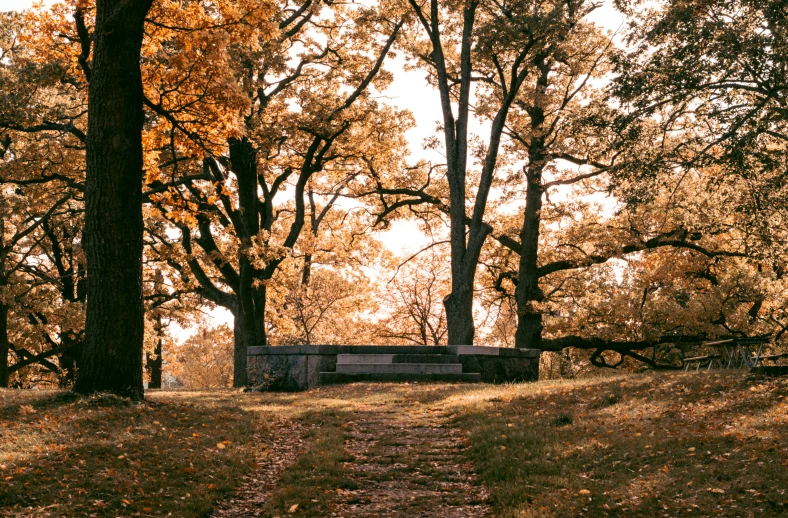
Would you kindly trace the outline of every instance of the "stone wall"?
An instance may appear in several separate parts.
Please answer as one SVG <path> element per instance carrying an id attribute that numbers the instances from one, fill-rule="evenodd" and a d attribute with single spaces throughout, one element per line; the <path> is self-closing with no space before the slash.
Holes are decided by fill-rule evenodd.
<path id="1" fill-rule="evenodd" d="M 490 347 L 459 346 L 437 347 L 415 346 L 343 346 L 313 345 L 305 346 L 251 347 L 248 351 L 248 377 L 250 385 L 260 390 L 289 391 L 299 391 L 311 389 L 319 386 L 319 372 L 335 372 L 338 354 L 450 354 L 457 355 L 465 373 L 480 373 L 483 382 L 492 383 L 527 381 L 538 380 L 539 351 L 526 349 L 510 349 Z"/>
<path id="2" fill-rule="evenodd" d="M 449 353 L 459 354 L 460 362 L 463 366 L 463 372 L 469 372 L 480 373 L 484 383 L 499 383 L 514 382 L 537 381 L 539 376 L 538 372 L 540 351 L 533 349 L 517 349 L 489 347 L 459 346 L 448 346 Z"/>

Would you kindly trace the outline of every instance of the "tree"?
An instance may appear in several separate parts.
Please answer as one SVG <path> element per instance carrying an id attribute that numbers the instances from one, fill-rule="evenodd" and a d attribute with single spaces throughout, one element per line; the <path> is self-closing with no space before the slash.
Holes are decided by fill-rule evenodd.
<path id="1" fill-rule="evenodd" d="M 3 287 L 0 327 L 3 331 L 0 349 L 0 379 L 4 386 L 15 373 L 15 384 L 26 384 L 23 374 L 39 367 L 46 373 L 38 379 L 53 381 L 67 387 L 73 383 L 84 330 L 85 264 L 81 247 L 84 132 L 84 103 L 67 70 L 58 63 L 39 59 L 35 43 L 35 17 L 30 14 L 3 13 L 0 37 L 0 160 L 0 212 L 3 224 L 0 269 Z"/>
<path id="2" fill-rule="evenodd" d="M 539 260 L 540 288 L 544 295 L 538 307 L 545 324 L 542 350 L 557 351 L 570 347 L 592 350 L 585 360 L 599 366 L 615 366 L 628 357 L 656 368 L 677 368 L 684 350 L 709 339 L 782 333 L 780 310 L 785 292 L 785 280 L 762 268 L 762 263 L 745 252 L 750 240 L 745 217 L 719 205 L 717 195 L 704 189 L 706 178 L 684 177 L 679 186 L 668 184 L 646 204 L 636 207 L 621 207 L 619 213 L 602 218 L 599 207 L 573 199 L 545 204 L 542 217 L 547 230 L 543 233 Z M 520 257 L 501 246 L 487 251 L 483 259 L 486 266 L 482 304 L 490 314 L 499 307 L 504 329 L 512 326 L 513 312 L 509 309 L 518 278 L 512 266 Z"/>
<path id="3" fill-rule="evenodd" d="M 182 384 L 183 388 L 194 389 L 200 389 L 232 386 L 233 376 L 233 343 L 232 332 L 226 325 L 210 329 L 201 326 L 195 335 L 189 338 L 174 351 L 174 361 L 170 369 Z"/>
<path id="4" fill-rule="evenodd" d="M 448 291 L 449 268 L 447 258 L 433 247 L 429 254 L 420 254 L 406 259 L 406 263 L 395 269 L 395 276 L 381 288 L 386 294 L 385 315 L 379 323 L 377 334 L 388 343 L 402 343 L 408 345 L 428 345 L 437 346 L 446 344 L 447 330 L 446 318 L 442 302 Z"/>
<path id="5" fill-rule="evenodd" d="M 785 213 L 785 176 L 788 145 L 787 76 L 788 21 L 784 2 L 777 0 L 726 0 L 717 2 L 665 1 L 641 10 L 641 2 L 624 0 L 616 3 L 630 18 L 629 51 L 620 55 L 613 92 L 629 113 L 629 119 L 640 119 L 659 128 L 662 134 L 660 141 L 668 143 L 662 160 L 688 174 L 695 169 L 713 167 L 716 174 L 709 177 L 708 188 L 720 195 L 720 201 L 743 215 L 749 215 L 748 225 L 755 231 L 751 238 L 763 244 L 758 251 L 779 269 L 785 249 L 777 244 L 783 242 Z M 632 189 L 626 178 L 621 178 L 621 195 L 626 200 L 648 199 L 646 191 L 663 177 L 654 174 L 661 168 L 641 167 L 639 177 L 639 189 Z M 679 131 L 684 135 L 680 140 L 669 139 Z"/>
<path id="6" fill-rule="evenodd" d="M 448 344 L 472 344 L 474 339 L 473 305 L 474 283 L 480 254 L 486 238 L 494 230 L 484 219 L 508 115 L 525 81 L 534 70 L 533 65 L 545 59 L 544 55 L 569 33 L 580 19 L 597 6 L 580 1 L 515 2 L 509 5 L 471 0 L 457 4 L 447 3 L 442 5 L 436 0 L 431 0 L 429 7 L 410 0 L 410 4 L 427 37 L 427 42 L 414 42 L 413 53 L 430 72 L 430 79 L 439 91 L 443 116 L 444 147 L 446 155 L 446 173 L 449 189 L 449 204 L 452 289 L 445 301 L 448 326 Z M 499 82 L 500 94 L 489 100 L 481 114 L 491 120 L 489 137 L 477 154 L 482 164 L 470 219 L 466 216 L 469 146 L 469 120 L 472 109 L 472 87 L 475 82 Z M 459 56 L 453 49 L 459 47 Z"/>
<path id="7" fill-rule="evenodd" d="M 335 7 L 334 15 L 326 15 L 323 4 L 308 2 L 295 11 L 288 4 L 276 13 L 278 24 L 275 37 L 259 40 L 239 40 L 229 47 L 234 59 L 229 73 L 244 96 L 243 119 L 232 135 L 208 157 L 194 159 L 189 145 L 176 137 L 192 141 L 203 137 L 179 124 L 175 107 L 163 108 L 163 101 L 151 101 L 155 111 L 170 121 L 174 143 L 161 165 L 173 180 L 153 182 L 152 197 L 163 216 L 180 230 L 182 253 L 169 255 L 169 264 L 180 271 L 184 284 L 191 285 L 207 300 L 231 310 L 235 318 L 235 386 L 245 384 L 247 347 L 267 344 L 266 317 L 270 283 L 284 261 L 291 256 L 306 228 L 314 236 L 341 194 L 364 166 L 363 158 L 402 148 L 400 123 L 409 123 L 404 115 L 382 108 L 369 94 L 369 88 L 383 89 L 390 78 L 381 68 L 403 24 L 366 8 Z M 304 275 L 308 277 L 312 254 L 306 250 Z M 306 28 L 325 37 L 312 39 Z M 292 64 L 283 59 L 290 53 L 295 58 Z M 315 198 L 325 205 L 316 211 Z"/>
<path id="8" fill-rule="evenodd" d="M 105 390 L 136 399 L 143 399 L 142 374 L 143 311 L 142 294 L 142 244 L 143 236 L 142 203 L 143 155 L 142 141 L 143 117 L 143 88 L 140 70 L 140 56 L 146 16 L 153 0 L 130 0 L 118 3 L 107 0 L 97 0 L 91 65 L 83 64 L 89 80 L 88 97 L 89 122 L 87 131 L 84 246 L 86 252 L 88 273 L 86 327 L 82 362 L 75 386 L 75 391 L 87 393 Z M 78 8 L 75 15 L 78 25 L 84 13 Z"/>

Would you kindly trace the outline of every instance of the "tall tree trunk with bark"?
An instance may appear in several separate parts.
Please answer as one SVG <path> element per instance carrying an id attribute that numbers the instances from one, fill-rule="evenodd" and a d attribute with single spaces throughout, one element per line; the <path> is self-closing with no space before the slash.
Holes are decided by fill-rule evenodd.
<path id="1" fill-rule="evenodd" d="M 240 308 L 238 303 L 232 312 L 234 317 L 233 331 L 234 345 L 233 363 L 234 367 L 233 374 L 233 387 L 241 387 L 245 386 L 248 380 L 247 373 L 247 351 L 248 347 L 258 345 L 254 331 L 255 325 L 248 320 L 255 318 L 253 314 Z"/>
<path id="2" fill-rule="evenodd" d="M 474 47 L 478 0 L 464 1 L 462 16 L 462 33 L 459 45 L 453 39 L 449 44 L 453 54 L 459 46 L 459 74 L 446 60 L 441 32 L 447 28 L 440 20 L 441 7 L 438 0 L 430 0 L 429 9 L 415 0 L 408 1 L 428 36 L 432 47 L 430 57 L 441 102 L 450 204 L 451 292 L 444 300 L 447 320 L 449 345 L 472 345 L 475 333 L 473 317 L 474 283 L 480 254 L 485 241 L 493 229 L 483 221 L 495 172 L 501 140 L 509 111 L 528 73 L 527 58 L 536 44 L 537 39 L 525 40 L 507 70 L 508 84 L 501 84 L 501 99 L 492 121 L 481 173 L 476 191 L 470 222 L 466 212 L 467 193 L 466 188 L 468 152 L 468 136 L 475 51 Z M 511 15 L 503 6 L 499 16 L 507 18 Z M 456 98 L 456 118 L 453 107 Z"/>
<path id="3" fill-rule="evenodd" d="M 542 313 L 533 305 L 543 297 L 539 284 L 539 276 L 537 260 L 540 225 L 541 221 L 540 215 L 542 206 L 542 165 L 528 166 L 527 175 L 527 184 L 526 203 L 523 226 L 520 235 L 522 245 L 519 263 L 518 283 L 515 292 L 518 321 L 515 337 L 515 347 L 540 348 L 542 332 Z"/>
<path id="4" fill-rule="evenodd" d="M 8 357 L 10 346 L 8 332 L 8 321 L 9 307 L 4 304 L 0 304 L 0 388 L 7 388 L 9 381 L 9 372 Z"/>
<path id="5" fill-rule="evenodd" d="M 526 201 L 523 224 L 520 235 L 521 245 L 518 272 L 518 282 L 515 292 L 518 321 L 515 337 L 515 347 L 540 348 L 542 335 L 542 314 L 535 304 L 543 298 L 543 294 L 539 286 L 538 253 L 542 206 L 544 190 L 542 177 L 547 160 L 545 133 L 545 110 L 540 101 L 547 89 L 551 67 L 545 55 L 534 63 L 540 71 L 536 84 L 537 93 L 534 103 L 526 108 L 531 121 L 531 140 L 528 147 L 528 164 L 526 168 Z"/>
<path id="6" fill-rule="evenodd" d="M 85 341 L 75 391 L 83 393 L 107 391 L 137 399 L 143 399 L 142 368 L 143 336 L 142 270 L 142 165 L 143 90 L 140 71 L 140 55 L 145 19 L 153 0 L 97 0 L 94 35 L 93 64 L 89 79 L 88 106 L 89 119 L 86 146 L 85 228 L 84 233 L 88 275 Z"/>
<path id="7" fill-rule="evenodd" d="M 163 328 L 161 315 L 157 315 L 156 326 L 157 341 L 152 355 L 149 353 L 146 354 L 146 369 L 148 370 L 149 378 L 148 388 L 155 389 L 159 389 L 162 387 L 163 347 Z"/>
<path id="8" fill-rule="evenodd" d="M 263 346 L 267 344 L 264 325 L 266 295 L 265 286 L 256 282 L 259 273 L 243 251 L 251 247 L 253 238 L 258 235 L 260 228 L 260 204 L 258 194 L 257 161 L 257 151 L 249 140 L 245 137 L 240 139 L 229 139 L 230 162 L 238 183 L 238 198 L 241 228 L 236 229 L 242 245 L 242 252 L 239 262 L 239 284 L 238 301 L 239 311 L 235 318 L 234 366 L 233 387 L 243 387 L 247 382 L 247 347 L 252 346 Z"/>

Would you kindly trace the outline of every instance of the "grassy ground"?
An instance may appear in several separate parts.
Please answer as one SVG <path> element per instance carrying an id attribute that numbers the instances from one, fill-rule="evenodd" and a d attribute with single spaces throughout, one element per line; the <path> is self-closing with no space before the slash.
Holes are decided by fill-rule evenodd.
<path id="1" fill-rule="evenodd" d="M 0 516 L 207 516 L 214 502 L 230 494 L 244 473 L 255 472 L 254 452 L 267 437 L 288 438 L 287 420 L 298 420 L 306 430 L 297 460 L 286 470 L 264 507 L 255 509 L 260 516 L 324 516 L 363 494 L 346 441 L 373 406 L 376 412 L 417 410 L 465 434 L 465 448 L 456 452 L 473 466 L 488 489 L 494 516 L 774 516 L 788 513 L 788 379 L 747 379 L 741 374 L 704 373 L 654 374 L 572 382 L 546 382 L 498 386 L 474 385 L 410 385 L 362 384 L 334 387 L 298 394 L 243 394 L 233 391 L 148 393 L 146 403 L 134 404 L 111 397 L 78 398 L 60 392 L 0 391 Z M 389 433 L 384 427 L 379 430 L 382 449 Z"/>
<path id="2" fill-rule="evenodd" d="M 148 403 L 138 404 L 110 396 L 77 398 L 68 393 L 1 391 L 0 399 L 0 515 L 12 516 L 134 516 L 147 515 L 200 516 L 210 507 L 212 502 L 233 488 L 235 479 L 251 467 L 243 446 L 255 425 L 255 416 L 238 408 L 234 394 L 223 392 L 150 395 Z"/>
<path id="3" fill-rule="evenodd" d="M 533 384 L 483 390 L 469 400 L 467 396 L 455 397 L 455 423 L 467 432 L 471 445 L 470 453 L 490 490 L 497 516 L 769 516 L 788 515 L 788 378 L 747 380 L 742 374 L 701 373 L 631 376 L 608 380 Z"/>

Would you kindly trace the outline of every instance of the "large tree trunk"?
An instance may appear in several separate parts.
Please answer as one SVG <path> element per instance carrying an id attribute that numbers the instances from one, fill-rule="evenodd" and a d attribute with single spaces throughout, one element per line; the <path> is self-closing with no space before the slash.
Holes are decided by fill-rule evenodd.
<path id="1" fill-rule="evenodd" d="M 10 346 L 8 332 L 8 322 L 9 306 L 0 303 L 0 388 L 7 388 L 9 381 L 9 372 L 8 357 Z"/>
<path id="2" fill-rule="evenodd" d="M 244 387 L 247 383 L 248 379 L 247 372 L 247 353 L 248 347 L 258 345 L 255 331 L 255 324 L 250 321 L 254 319 L 254 313 L 249 310 L 245 310 L 238 306 L 233 312 L 234 318 L 233 334 L 234 338 L 233 379 L 233 387 Z"/>
<path id="3" fill-rule="evenodd" d="M 542 202 L 542 164 L 535 164 L 527 169 L 527 191 L 523 225 L 520 236 L 521 242 L 521 248 L 518 272 L 518 282 L 515 292 L 517 309 L 518 323 L 515 335 L 515 347 L 540 348 L 542 332 L 542 313 L 534 306 L 542 297 L 542 293 L 539 287 L 539 278 L 537 261 Z"/>
<path id="4" fill-rule="evenodd" d="M 475 330 L 473 318 L 473 290 L 468 284 L 466 278 L 453 282 L 451 292 L 444 300 L 444 306 L 446 313 L 449 345 L 472 345 L 474 340 Z"/>
<path id="5" fill-rule="evenodd" d="M 247 382 L 247 348 L 251 346 L 261 346 L 267 343 L 264 324 L 266 291 L 264 285 L 255 283 L 259 280 L 259 274 L 245 254 L 241 254 L 239 261 L 239 285 L 238 300 L 239 311 L 236 312 L 234 330 L 235 339 L 234 348 L 234 366 L 233 387 L 244 387 Z M 252 240 L 260 231 L 257 167 L 257 151 L 249 140 L 245 137 L 241 139 L 229 139 L 230 162 L 238 183 L 239 208 L 242 227 L 236 230 L 245 249 L 252 246 Z"/>
<path id="6" fill-rule="evenodd" d="M 157 341 L 152 355 L 148 353 L 146 355 L 146 369 L 148 370 L 149 378 L 148 388 L 153 389 L 162 389 L 163 345 L 163 328 L 161 315 L 157 315 L 156 325 Z"/>
<path id="7" fill-rule="evenodd" d="M 107 391 L 137 399 L 143 399 L 142 366 L 143 337 L 142 270 L 142 163 L 143 91 L 140 70 L 140 55 L 145 17 L 153 0 L 97 0 L 96 7 L 94 57 L 88 92 L 87 170 L 85 196 L 85 228 L 84 233 L 88 275 L 85 341 L 75 390 L 82 393 Z"/>
<path id="8" fill-rule="evenodd" d="M 545 111 L 539 100 L 547 89 L 550 71 L 550 64 L 543 58 L 535 64 L 541 71 L 536 83 L 536 90 L 540 95 L 535 96 L 534 104 L 526 108 L 531 120 L 531 129 L 532 137 L 528 147 L 528 165 L 526 171 L 527 186 L 523 225 L 520 234 L 521 246 L 518 273 L 518 282 L 515 292 L 518 321 L 515 337 L 515 347 L 541 348 L 542 330 L 542 314 L 535 304 L 543 298 L 543 294 L 539 286 L 538 253 L 543 191 L 542 176 L 547 160 L 545 146 Z"/>

